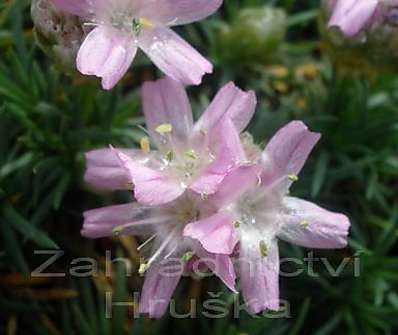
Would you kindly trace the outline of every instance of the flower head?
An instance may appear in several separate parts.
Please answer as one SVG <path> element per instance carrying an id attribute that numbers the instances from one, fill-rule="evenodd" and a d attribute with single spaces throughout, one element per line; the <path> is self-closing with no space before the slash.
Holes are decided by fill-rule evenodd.
<path id="1" fill-rule="evenodd" d="M 200 20 L 214 13 L 222 3 L 223 0 L 65 0 L 52 0 L 55 5 L 65 11 L 81 17 L 86 25 L 93 28 L 81 46 L 77 56 L 77 67 L 80 72 L 86 75 L 93 75 L 102 78 L 102 84 L 105 89 L 111 89 L 124 76 L 131 64 L 136 54 L 138 48 L 142 49 L 161 70 L 171 77 L 185 84 L 200 84 L 203 74 L 212 72 L 212 65 L 188 44 L 169 28 L 170 26 L 181 25 Z"/>
<path id="2" fill-rule="evenodd" d="M 84 213 L 85 219 L 82 230 L 82 235 L 91 238 L 97 238 L 115 235 L 133 235 L 146 237 L 146 239 L 138 248 L 143 257 L 143 261 L 139 269 L 140 274 L 146 274 L 140 305 L 140 312 L 148 314 L 152 317 L 161 317 L 165 312 L 175 288 L 184 272 L 190 270 L 189 260 L 195 257 L 214 272 L 230 289 L 234 291 L 235 276 L 230 258 L 226 255 L 207 252 L 201 245 L 194 240 L 183 236 L 183 232 L 186 225 L 192 222 L 201 222 L 202 216 L 207 214 L 201 207 L 201 199 L 194 194 L 186 193 L 178 199 L 168 204 L 155 207 L 146 207 L 134 202 L 126 204 L 92 210 Z"/>
<path id="3" fill-rule="evenodd" d="M 94 186 L 111 189 L 134 189 L 136 199 L 142 204 L 153 206 L 170 202 L 178 198 L 187 190 L 191 190 L 205 198 L 216 191 L 226 174 L 247 160 L 240 142 L 239 131 L 246 127 L 254 112 L 256 100 L 253 92 L 243 92 L 231 83 L 226 85 L 217 95 L 201 118 L 194 125 L 191 108 L 183 86 L 169 77 L 155 82 L 146 83 L 143 88 L 143 98 L 144 112 L 150 140 L 146 137 L 141 140 L 142 151 L 123 151 L 115 149 L 101 149 L 87 154 L 88 167 L 85 179 Z M 156 150 L 151 150 L 151 141 L 156 146 Z"/>
<path id="4" fill-rule="evenodd" d="M 320 135 L 309 131 L 303 123 L 295 121 L 280 130 L 269 143 L 261 156 L 255 156 L 251 165 L 237 167 L 224 179 L 217 192 L 207 200 L 224 215 L 224 219 L 216 218 L 209 227 L 212 218 L 187 225 L 183 234 L 199 241 L 208 252 L 229 253 L 238 245 L 239 257 L 237 264 L 240 276 L 242 292 L 247 305 L 252 312 L 257 313 L 266 309 L 278 310 L 279 304 L 278 275 L 279 271 L 278 238 L 301 246 L 313 248 L 345 248 L 350 223 L 346 216 L 328 211 L 304 200 L 288 196 L 288 191 L 292 183 L 298 179 L 298 175 L 312 149 L 319 139 Z M 220 249 L 220 240 L 229 248 Z"/>

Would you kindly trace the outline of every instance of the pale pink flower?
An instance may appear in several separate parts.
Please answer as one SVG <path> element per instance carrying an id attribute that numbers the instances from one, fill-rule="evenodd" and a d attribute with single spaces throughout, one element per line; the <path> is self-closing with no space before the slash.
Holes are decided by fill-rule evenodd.
<path id="1" fill-rule="evenodd" d="M 142 274 L 146 272 L 145 280 L 139 306 L 140 312 L 157 318 L 162 316 L 166 311 L 170 299 L 183 273 L 191 270 L 190 261 L 196 258 L 196 263 L 206 266 L 214 272 L 231 290 L 235 291 L 235 275 L 232 263 L 228 255 L 222 254 L 209 253 L 195 240 L 183 236 L 183 230 L 187 224 L 201 219 L 203 212 L 201 206 L 202 200 L 195 194 L 188 192 L 176 200 L 166 205 L 154 207 L 148 207 L 135 203 L 131 203 L 92 210 L 84 213 L 85 219 L 81 234 L 89 238 L 98 238 L 115 235 L 125 235 L 146 236 L 146 240 L 138 249 L 145 260 L 138 271 Z"/>
<path id="2" fill-rule="evenodd" d="M 333 0 L 329 1 L 332 8 L 332 15 L 329 22 L 329 27 L 338 27 L 345 36 L 352 37 L 360 33 L 365 28 L 371 25 L 382 18 L 382 10 L 388 1 L 374 0 Z"/>
<path id="3" fill-rule="evenodd" d="M 187 190 L 191 190 L 205 198 L 215 192 L 227 173 L 245 162 L 246 158 L 240 142 L 239 132 L 246 127 L 255 110 L 256 100 L 254 92 L 243 92 L 231 83 L 221 89 L 200 119 L 194 124 L 191 108 L 185 90 L 181 84 L 169 78 L 146 83 L 142 89 L 144 111 L 148 132 L 156 150 L 150 150 L 149 140 L 144 138 L 143 151 L 126 151 L 106 149 L 97 150 L 87 154 L 87 169 L 85 180 L 95 187 L 110 189 L 134 189 L 136 200 L 142 204 L 154 206 L 170 202 L 178 198 Z"/>
<path id="4" fill-rule="evenodd" d="M 244 299 L 250 311 L 256 313 L 266 309 L 277 310 L 279 306 L 279 287 L 278 283 L 279 271 L 278 238 L 307 248 L 342 248 L 346 246 L 348 230 L 350 223 L 345 215 L 327 211 L 310 202 L 289 196 L 288 192 L 314 146 L 320 138 L 319 134 L 310 132 L 302 122 L 293 121 L 279 131 L 268 144 L 262 155 L 254 158 L 254 164 L 239 167 L 226 176 L 216 192 L 208 198 L 208 203 L 217 209 L 217 215 L 186 226 L 184 235 L 198 240 L 206 251 L 229 255 L 237 248 L 239 254 L 237 265 Z"/>
<path id="5" fill-rule="evenodd" d="M 80 48 L 77 58 L 77 67 L 80 72 L 86 75 L 94 75 L 101 78 L 104 89 L 111 89 L 122 78 L 129 68 L 139 48 L 145 52 L 153 62 L 167 75 L 185 84 L 200 84 L 204 74 L 212 72 L 212 65 L 187 43 L 168 27 L 199 21 L 214 13 L 222 5 L 222 0 L 52 0 L 60 9 L 83 18 L 87 27 L 92 25 L 93 29 L 88 35 Z"/>

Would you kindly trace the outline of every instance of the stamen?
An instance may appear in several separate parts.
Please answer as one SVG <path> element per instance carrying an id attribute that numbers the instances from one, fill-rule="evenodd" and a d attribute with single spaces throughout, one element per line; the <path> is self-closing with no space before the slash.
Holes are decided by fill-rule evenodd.
<path id="1" fill-rule="evenodd" d="M 112 229 L 112 233 L 114 236 L 118 236 L 122 233 L 125 228 L 124 226 L 117 226 Z"/>
<path id="2" fill-rule="evenodd" d="M 157 234 L 155 234 L 149 238 L 139 246 L 137 247 L 137 251 L 140 251 L 147 245 L 156 238 Z"/>
<path id="3" fill-rule="evenodd" d="M 146 136 L 145 136 L 141 138 L 140 142 L 140 146 L 143 153 L 146 154 L 150 153 L 151 148 L 150 147 L 150 142 L 148 137 Z"/>
<path id="4" fill-rule="evenodd" d="M 234 226 L 235 228 L 239 228 L 241 226 L 241 222 L 239 221 L 235 221 Z"/>
<path id="5" fill-rule="evenodd" d="M 141 32 L 142 27 L 141 24 L 140 20 L 136 18 L 134 18 L 132 22 L 132 30 L 134 34 L 138 36 Z"/>
<path id="6" fill-rule="evenodd" d="M 174 157 L 174 152 L 171 150 L 170 150 L 166 153 L 165 157 L 166 161 L 168 161 L 170 163 L 173 161 Z"/>
<path id="7" fill-rule="evenodd" d="M 141 18 L 140 17 L 139 22 L 142 28 L 148 28 L 146 29 L 154 28 L 154 26 L 155 26 L 153 22 L 149 20 L 144 18 Z"/>
<path id="8" fill-rule="evenodd" d="M 175 234 L 177 230 L 177 228 L 175 228 L 163 242 L 160 246 L 158 250 L 153 254 L 147 263 L 149 267 L 152 264 L 168 245 L 171 240 L 175 237 Z"/>
<path id="9" fill-rule="evenodd" d="M 193 149 L 189 149 L 191 150 L 187 150 L 185 153 L 185 156 L 190 159 L 195 160 L 197 160 L 199 158 L 195 150 Z"/>
<path id="10" fill-rule="evenodd" d="M 139 275 L 143 275 L 149 268 L 151 266 L 147 263 L 142 263 L 140 266 L 138 271 Z"/>
<path id="11" fill-rule="evenodd" d="M 268 248 L 264 240 L 261 240 L 259 244 L 260 253 L 262 257 L 264 257 L 268 256 Z"/>
<path id="12" fill-rule="evenodd" d="M 187 262 L 192 259 L 192 258 L 194 255 L 195 254 L 191 251 L 187 252 L 183 255 L 181 259 L 182 259 L 183 262 Z"/>
<path id="13" fill-rule="evenodd" d="M 299 179 L 299 177 L 297 175 L 293 174 L 289 174 L 288 176 L 289 180 L 293 182 L 297 182 Z"/>
<path id="14" fill-rule="evenodd" d="M 154 130 L 158 133 L 162 135 L 168 133 L 172 132 L 173 129 L 172 124 L 162 124 L 160 125 Z"/>
<path id="15" fill-rule="evenodd" d="M 308 221 L 304 220 L 300 221 L 299 223 L 303 228 L 307 228 L 308 227 L 310 223 Z"/>

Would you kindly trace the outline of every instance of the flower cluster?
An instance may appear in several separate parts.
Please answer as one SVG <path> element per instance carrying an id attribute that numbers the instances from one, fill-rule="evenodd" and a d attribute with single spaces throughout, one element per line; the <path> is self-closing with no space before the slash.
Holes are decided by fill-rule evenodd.
<path id="1" fill-rule="evenodd" d="M 279 266 L 278 239 L 311 248 L 342 248 L 346 246 L 349 222 L 346 216 L 323 209 L 312 203 L 288 195 L 291 184 L 298 179 L 298 175 L 320 135 L 312 132 L 301 122 L 295 120 L 277 132 L 262 151 L 247 133 L 242 133 L 255 112 L 256 98 L 253 92 L 244 92 L 231 83 L 222 88 L 198 121 L 194 123 L 191 108 L 183 85 L 169 77 L 154 82 L 145 83 L 142 90 L 144 112 L 149 136 L 142 139 L 140 151 L 113 148 L 97 150 L 87 153 L 87 168 L 85 179 L 89 184 L 98 189 L 134 191 L 135 202 L 92 210 L 85 213 L 82 234 L 87 237 L 94 238 L 125 234 L 145 237 L 143 244 L 138 248 L 144 259 L 138 271 L 146 276 L 140 302 L 140 311 L 154 317 L 161 317 L 165 312 L 174 290 L 183 274 L 192 272 L 199 266 L 209 268 L 231 291 L 236 292 L 236 277 L 240 278 L 240 288 L 249 311 L 255 313 L 268 309 L 277 310 L 279 306 Z"/>
<path id="2" fill-rule="evenodd" d="M 51 0 L 56 7 L 66 12 L 80 17 L 86 27 L 92 28 L 82 44 L 78 53 L 76 62 L 78 70 L 84 75 L 93 75 L 102 78 L 103 89 L 111 89 L 122 78 L 129 68 L 139 48 L 146 53 L 153 62 L 167 75 L 185 84 L 199 84 L 204 74 L 212 72 L 212 64 L 204 58 L 194 49 L 169 28 L 171 26 L 182 25 L 200 20 L 214 13 L 222 5 L 222 0 Z"/>
<path id="3" fill-rule="evenodd" d="M 329 6 L 332 11 L 332 15 L 329 22 L 329 27 L 338 27 L 345 36 L 350 37 L 354 37 L 359 35 L 366 30 L 373 30 L 385 22 L 396 22 L 398 13 L 397 9 L 398 5 L 398 0 L 329 0 Z"/>

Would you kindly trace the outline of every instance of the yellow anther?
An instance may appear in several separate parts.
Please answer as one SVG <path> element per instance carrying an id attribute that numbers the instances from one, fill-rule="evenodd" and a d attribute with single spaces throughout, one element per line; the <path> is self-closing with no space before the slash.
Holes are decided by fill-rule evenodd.
<path id="1" fill-rule="evenodd" d="M 142 263 L 139 268 L 138 272 L 141 276 L 142 275 L 148 270 L 149 266 L 147 263 Z"/>
<path id="2" fill-rule="evenodd" d="M 116 236 L 118 236 L 123 232 L 124 228 L 123 226 L 116 226 L 116 227 L 112 229 L 112 234 Z"/>
<path id="3" fill-rule="evenodd" d="M 199 159 L 198 158 L 198 156 L 195 150 L 193 149 L 189 149 L 191 150 L 187 150 L 185 153 L 185 156 L 190 159 L 195 160 Z"/>
<path id="4" fill-rule="evenodd" d="M 172 124 L 162 124 L 158 126 L 155 130 L 156 132 L 160 134 L 164 134 L 172 132 L 173 129 Z"/>
<path id="5" fill-rule="evenodd" d="M 182 260 L 183 262 L 187 262 L 192 259 L 192 258 L 194 255 L 194 253 L 190 251 L 188 252 L 187 252 L 182 256 Z"/>
<path id="6" fill-rule="evenodd" d="M 268 254 L 268 248 L 265 242 L 266 241 L 261 240 L 259 244 L 260 253 L 262 257 L 266 257 Z"/>
<path id="7" fill-rule="evenodd" d="M 289 180 L 293 182 L 297 182 L 299 179 L 299 177 L 297 175 L 293 174 L 289 174 L 288 176 Z"/>
<path id="8" fill-rule="evenodd" d="M 149 20 L 144 18 L 140 18 L 139 21 L 140 24 L 142 28 L 146 28 L 151 29 L 149 28 L 154 28 L 154 26 L 155 26 L 153 22 Z"/>
<path id="9" fill-rule="evenodd" d="M 150 151 L 151 150 L 149 138 L 146 136 L 144 137 L 142 137 L 140 141 L 140 146 L 143 153 L 148 154 Z"/>
<path id="10" fill-rule="evenodd" d="M 299 223 L 302 227 L 307 228 L 308 227 L 310 223 L 309 222 L 305 220 L 301 220 Z"/>

